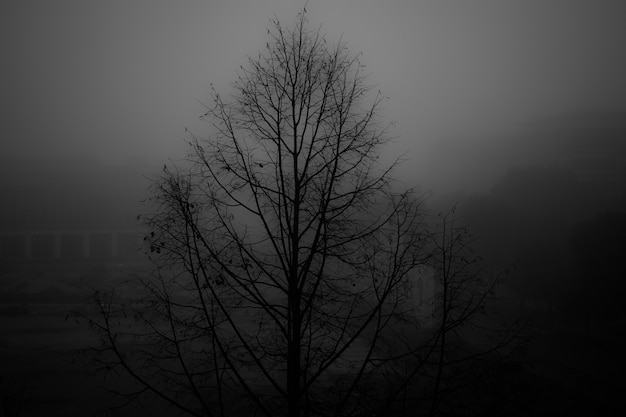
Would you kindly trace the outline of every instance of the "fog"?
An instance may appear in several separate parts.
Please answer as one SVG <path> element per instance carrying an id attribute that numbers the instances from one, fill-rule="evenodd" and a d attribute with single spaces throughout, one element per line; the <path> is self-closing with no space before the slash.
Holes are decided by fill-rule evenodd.
<path id="1" fill-rule="evenodd" d="M 515 299 L 516 307 L 540 311 L 541 318 L 565 329 L 561 316 L 601 322 L 624 313 L 621 309 L 601 308 L 600 294 L 587 288 L 583 277 L 600 271 L 605 277 L 615 273 L 623 243 L 616 233 L 624 231 L 626 160 L 626 24 L 626 3 L 615 1 L 518 1 L 308 0 L 310 26 L 320 26 L 331 44 L 342 39 L 353 53 L 361 52 L 371 84 L 385 95 L 381 124 L 391 123 L 394 142 L 381 151 L 385 163 L 404 157 L 395 174 L 404 184 L 434 191 L 430 204 L 443 210 L 457 204 L 460 219 L 471 227 L 492 274 L 515 265 L 515 270 L 502 294 Z M 33 415 L 52 402 L 69 414 L 75 397 L 59 390 L 42 397 L 42 385 L 55 383 L 53 360 L 43 359 L 20 375 L 18 364 L 27 363 L 40 351 L 40 358 L 70 358 L 70 351 L 89 338 L 83 334 L 64 338 L 70 327 L 52 320 L 63 316 L 67 305 L 83 303 L 86 289 L 121 278 L 123 270 L 144 268 L 144 258 L 135 249 L 141 238 L 136 215 L 146 208 L 139 203 L 148 196 L 148 179 L 157 174 L 165 162 L 184 158 L 189 131 L 207 138 L 212 130 L 199 119 L 210 100 L 210 85 L 227 97 L 238 68 L 265 46 L 268 19 L 276 15 L 284 25 L 291 25 L 305 1 L 274 0 L 186 1 L 54 1 L 4 1 L 0 7 L 0 45 L 3 65 L 0 70 L 0 244 L 0 318 L 10 331 L 0 339 L 2 349 L 19 359 L 2 361 L 0 372 L 35 398 L 24 414 Z M 586 369 L 571 371 L 595 383 L 606 376 Z M 597 314 L 579 312 L 584 294 L 594 299 L 589 305 Z M 614 327 L 602 330 L 602 343 L 613 346 Z M 591 285 L 624 289 L 613 277 Z M 39 261 L 66 260 L 63 265 L 41 268 Z M 563 399 L 576 391 L 562 384 L 558 390 Z M 603 301 L 616 306 L 620 298 L 611 295 Z M 84 393 L 82 407 L 87 407 L 91 393 Z M 549 348 L 561 352 L 566 348 L 557 343 Z M 522 279 L 529 274 L 537 278 L 531 282 Z M 38 365 L 49 371 L 42 377 Z"/>
<path id="2" fill-rule="evenodd" d="M 388 151 L 391 156 L 409 151 L 405 176 L 418 183 L 443 181 L 462 176 L 472 182 L 472 162 L 458 160 L 459 149 L 473 149 L 469 156 L 488 151 L 494 142 L 539 118 L 581 109 L 624 109 L 626 57 L 620 41 L 624 36 L 623 18 L 626 7 L 617 1 L 510 2 L 488 1 L 457 2 L 443 1 L 317 1 L 309 2 L 311 25 L 321 27 L 332 42 L 342 38 L 354 53 L 361 51 L 372 83 L 389 98 L 383 116 L 396 123 L 397 147 Z M 197 119 L 209 97 L 209 83 L 225 94 L 237 68 L 264 46 L 267 21 L 274 13 L 287 24 L 302 6 L 295 1 L 255 1 L 190 1 L 180 5 L 167 2 L 7 2 L 2 7 L 3 56 L 1 109 L 4 129 L 0 152 L 4 156 L 72 155 L 81 157 L 94 156 L 105 161 L 125 161 L 136 156 L 158 160 L 182 154 L 185 127 L 204 135 L 207 127 Z"/>

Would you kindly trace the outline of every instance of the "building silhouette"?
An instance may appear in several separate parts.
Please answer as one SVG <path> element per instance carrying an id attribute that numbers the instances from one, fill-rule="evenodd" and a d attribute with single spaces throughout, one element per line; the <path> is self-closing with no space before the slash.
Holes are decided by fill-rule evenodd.
<path id="1" fill-rule="evenodd" d="M 93 159 L 53 158 L 25 159 L 13 158 L 0 161 L 0 262 L 75 261 L 125 261 L 141 259 L 139 225 L 136 219 L 141 209 L 139 202 L 146 194 L 147 182 L 141 173 L 147 166 L 130 163 L 123 165 L 104 165 Z"/>

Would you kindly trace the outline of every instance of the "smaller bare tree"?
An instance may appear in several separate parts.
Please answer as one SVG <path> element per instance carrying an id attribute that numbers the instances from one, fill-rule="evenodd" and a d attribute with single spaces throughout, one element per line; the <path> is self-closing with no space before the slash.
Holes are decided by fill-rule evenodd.
<path id="1" fill-rule="evenodd" d="M 496 277 L 490 277 L 485 264 L 472 248 L 473 239 L 467 227 L 458 226 L 454 207 L 446 213 L 440 213 L 432 219 L 425 240 L 426 261 L 422 267 L 424 277 L 432 276 L 432 287 L 426 291 L 433 296 L 394 317 L 387 339 L 389 349 L 385 360 L 378 363 L 384 367 L 384 382 L 379 382 L 379 387 L 385 387 L 384 393 L 376 398 L 380 405 L 376 408 L 378 416 L 395 415 L 483 415 L 487 412 L 497 412 L 505 409 L 511 393 L 506 390 L 517 388 L 516 384 L 521 384 L 521 366 L 529 337 L 527 322 L 514 316 L 511 322 L 500 321 L 495 314 L 501 304 L 495 290 L 506 277 L 506 272 Z"/>

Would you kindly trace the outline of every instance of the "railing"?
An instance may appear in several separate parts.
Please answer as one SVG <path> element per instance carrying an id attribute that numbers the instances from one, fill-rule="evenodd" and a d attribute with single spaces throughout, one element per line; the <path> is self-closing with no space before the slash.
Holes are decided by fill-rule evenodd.
<path id="1" fill-rule="evenodd" d="M 61 260 L 79 260 L 133 258 L 141 257 L 141 234 L 136 230 L 31 230 L 27 231 L 15 231 L 0 233 L 0 261 Z"/>

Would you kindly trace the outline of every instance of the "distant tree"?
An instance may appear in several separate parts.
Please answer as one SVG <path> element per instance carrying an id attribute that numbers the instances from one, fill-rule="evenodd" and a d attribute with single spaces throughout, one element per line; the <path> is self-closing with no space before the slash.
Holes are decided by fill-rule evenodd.
<path id="1" fill-rule="evenodd" d="M 116 370 L 130 376 L 136 386 L 123 394 L 128 400 L 157 399 L 186 414 L 201 416 L 249 415 L 328 416 L 384 415 L 417 401 L 418 392 L 434 400 L 428 404 L 433 413 L 438 410 L 445 392 L 452 392 L 455 364 L 496 352 L 513 340 L 509 333 L 479 352 L 452 355 L 451 346 L 460 343 L 460 328 L 466 328 L 484 306 L 491 286 L 480 279 L 479 273 L 464 274 L 472 264 L 463 233 L 445 218 L 440 231 L 428 228 L 421 196 L 410 190 L 397 192 L 391 176 L 392 167 L 381 167 L 377 161 L 379 148 L 390 141 L 385 129 L 377 124 L 377 112 L 383 97 L 378 93 L 370 102 L 362 64 L 341 44 L 331 48 L 319 31 L 309 31 L 304 13 L 300 14 L 294 29 L 285 29 L 277 20 L 272 21 L 267 49 L 242 67 L 229 100 L 214 92 L 214 105 L 204 114 L 216 133 L 207 141 L 193 136 L 186 166 L 166 167 L 153 186 L 149 215 L 144 216 L 147 233 L 145 240 L 156 269 L 117 298 L 115 291 L 95 293 L 96 315 L 84 316 L 100 338 L 96 359 L 102 370 Z M 427 309 L 412 300 L 420 270 L 433 271 L 443 292 L 440 306 Z"/>
<path id="2" fill-rule="evenodd" d="M 438 290 L 435 299 L 435 329 L 432 347 L 434 351 L 428 355 L 427 363 L 432 361 L 433 367 L 429 371 L 428 366 L 423 368 L 420 377 L 433 379 L 431 384 L 423 384 L 431 388 L 429 415 L 484 415 L 488 412 L 500 413 L 505 411 L 506 403 L 512 400 L 501 388 L 512 386 L 520 371 L 510 367 L 519 363 L 528 336 L 525 322 L 516 316 L 498 317 L 500 304 L 494 292 L 507 276 L 506 271 L 494 277 L 487 274 L 487 263 L 473 250 L 475 241 L 467 227 L 460 225 L 454 208 L 446 213 L 440 213 L 429 236 L 430 262 L 436 272 Z M 415 351 L 423 354 L 424 346 L 418 344 Z M 488 393 L 496 393 L 500 398 L 487 398 Z"/>
<path id="3" fill-rule="evenodd" d="M 568 246 L 568 232 L 575 223 L 586 217 L 596 209 L 593 191 L 577 180 L 573 173 L 564 169 L 535 166 L 512 169 L 489 193 L 467 201 L 462 207 L 461 218 L 471 225 L 478 239 L 476 247 L 495 270 L 515 265 L 515 271 L 508 283 L 520 296 L 553 305 L 563 292 L 561 278 L 569 273 L 571 261 Z"/>
<path id="4" fill-rule="evenodd" d="M 570 277 L 566 292 L 567 296 L 564 301 L 568 304 L 568 314 L 589 319 L 602 319 L 606 321 L 616 321 L 624 318 L 626 314 L 622 295 L 626 289 L 626 282 L 623 278 L 623 255 L 626 250 L 625 238 L 626 234 L 626 212 L 607 211 L 585 221 L 578 223 L 572 230 L 570 241 L 570 246 L 575 265 L 574 276 Z"/>

